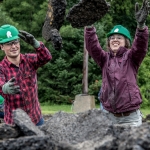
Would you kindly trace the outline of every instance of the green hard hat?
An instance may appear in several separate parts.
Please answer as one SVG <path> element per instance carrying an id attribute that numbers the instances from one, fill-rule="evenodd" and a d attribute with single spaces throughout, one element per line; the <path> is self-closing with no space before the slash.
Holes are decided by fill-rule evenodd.
<path id="1" fill-rule="evenodd" d="M 4 100 L 4 99 L 0 94 L 0 104 L 3 104 Z"/>
<path id="2" fill-rule="evenodd" d="M 107 37 L 109 37 L 114 34 L 120 34 L 124 36 L 130 40 L 131 43 L 131 39 L 130 32 L 126 29 L 128 28 L 126 28 L 121 25 L 117 25 L 115 26 L 114 26 L 112 30 L 107 34 Z"/>
<path id="3" fill-rule="evenodd" d="M 7 24 L 0 27 L 0 43 L 5 43 L 19 38 L 18 34 L 20 33 L 18 31 L 14 26 Z"/>

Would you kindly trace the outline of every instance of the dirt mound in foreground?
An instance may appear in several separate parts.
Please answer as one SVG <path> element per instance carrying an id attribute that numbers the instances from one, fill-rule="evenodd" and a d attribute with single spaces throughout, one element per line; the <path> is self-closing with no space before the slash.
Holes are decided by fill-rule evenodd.
<path id="1" fill-rule="evenodd" d="M 72 114 L 63 112 L 59 112 L 51 116 L 46 118 L 47 119 L 46 123 L 42 126 L 37 128 L 26 115 L 28 115 L 19 110 L 15 114 L 14 118 L 16 123 L 16 127 L 9 127 L 4 124 L 0 128 L 0 150 L 37 150 L 35 149 L 42 150 L 85 150 L 146 150 L 150 149 L 150 122 L 146 121 L 139 127 L 119 126 L 113 125 L 109 118 L 108 118 L 107 114 L 102 113 L 99 109 L 94 109 L 82 113 Z M 26 120 L 21 119 L 23 116 Z M 13 132 L 15 134 L 9 134 Z"/>

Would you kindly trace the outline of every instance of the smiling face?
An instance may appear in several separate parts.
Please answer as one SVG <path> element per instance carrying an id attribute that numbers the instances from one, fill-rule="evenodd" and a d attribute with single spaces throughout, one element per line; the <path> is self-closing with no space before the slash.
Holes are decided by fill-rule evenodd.
<path id="1" fill-rule="evenodd" d="M 115 56 L 117 52 L 120 47 L 125 47 L 125 37 L 122 35 L 118 34 L 114 34 L 110 36 L 109 39 L 109 45 L 111 49 L 114 54 Z"/>
<path id="2" fill-rule="evenodd" d="M 15 40 L 2 44 L 1 45 L 1 49 L 5 52 L 5 56 L 6 55 L 8 59 L 15 59 L 19 56 L 20 52 L 20 43 L 18 38 L 17 40 Z"/>

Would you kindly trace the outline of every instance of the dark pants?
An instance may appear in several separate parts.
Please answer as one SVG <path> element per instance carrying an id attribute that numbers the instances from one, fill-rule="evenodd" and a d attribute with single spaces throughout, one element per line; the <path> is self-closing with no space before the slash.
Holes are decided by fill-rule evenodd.
<path id="1" fill-rule="evenodd" d="M 4 112 L 1 112 L 0 110 L 0 118 L 4 118 Z"/>
<path id="2" fill-rule="evenodd" d="M 36 126 L 40 126 L 44 124 L 44 121 L 43 116 L 36 125 Z"/>
<path id="3" fill-rule="evenodd" d="M 4 118 L 4 104 L 0 104 L 0 118 Z"/>

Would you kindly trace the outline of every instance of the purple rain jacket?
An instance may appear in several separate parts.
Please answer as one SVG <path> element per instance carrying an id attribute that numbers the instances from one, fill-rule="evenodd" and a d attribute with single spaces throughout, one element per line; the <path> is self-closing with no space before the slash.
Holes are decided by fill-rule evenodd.
<path id="1" fill-rule="evenodd" d="M 86 48 L 89 54 L 94 60 L 102 70 L 102 86 L 101 101 L 105 109 L 113 113 L 117 113 L 129 111 L 134 110 L 140 108 L 140 104 L 142 103 L 142 99 L 139 88 L 136 81 L 137 77 L 138 70 L 140 66 L 141 63 L 146 55 L 148 47 L 148 39 L 149 35 L 148 31 L 148 27 L 147 26 L 144 30 L 140 30 L 136 29 L 136 32 L 134 40 L 132 44 L 131 49 L 128 49 L 124 47 L 120 47 L 115 57 L 111 51 L 111 50 L 108 52 L 104 51 L 100 45 L 98 38 L 96 34 L 96 30 L 95 27 L 91 27 L 93 28 L 85 28 L 84 35 L 86 44 Z"/>

